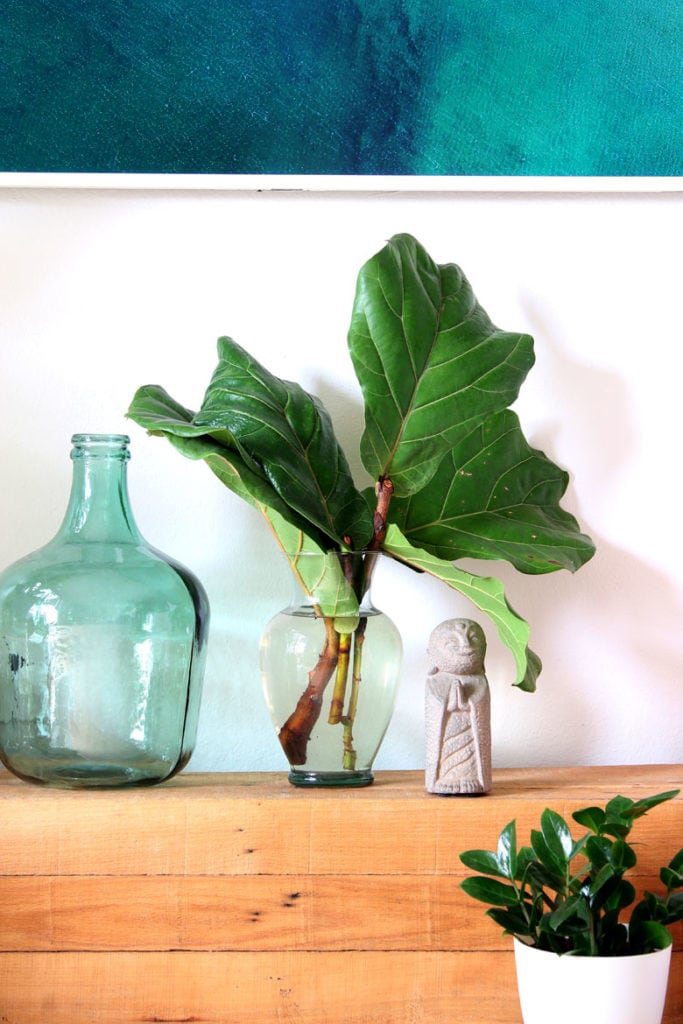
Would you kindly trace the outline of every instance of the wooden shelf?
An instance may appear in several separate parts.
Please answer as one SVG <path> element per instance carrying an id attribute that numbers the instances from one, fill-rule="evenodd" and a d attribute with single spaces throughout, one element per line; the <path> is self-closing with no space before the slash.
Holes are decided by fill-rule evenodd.
<path id="1" fill-rule="evenodd" d="M 140 1021 L 204 1021 L 225 1024 L 268 1024 L 273 1020 L 294 1020 L 308 1024 L 465 1024 L 516 1024 L 520 1022 L 510 941 L 458 887 L 466 872 L 458 858 L 459 850 L 493 846 L 503 825 L 515 817 L 523 839 L 548 804 L 568 817 L 577 806 L 604 801 L 617 793 L 637 797 L 683 786 L 683 765 L 510 770 L 494 771 L 494 791 L 487 797 L 438 797 L 425 793 L 423 772 L 379 772 L 374 785 L 362 790 L 297 790 L 280 774 L 184 774 L 162 786 L 146 789 L 77 792 L 29 786 L 0 771 L 3 840 L 0 844 L 0 1019 L 16 1024 L 110 1024 Z M 639 821 L 634 838 L 640 841 L 637 887 L 656 887 L 658 869 L 683 843 L 683 800 L 681 796 Z M 683 1023 L 683 929 L 678 925 L 664 1024 Z"/>

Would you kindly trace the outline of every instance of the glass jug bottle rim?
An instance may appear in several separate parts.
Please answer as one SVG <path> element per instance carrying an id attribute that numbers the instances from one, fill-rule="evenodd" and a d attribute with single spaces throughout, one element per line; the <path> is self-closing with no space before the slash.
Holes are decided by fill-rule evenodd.
<path id="1" fill-rule="evenodd" d="M 85 457 L 92 458 L 99 457 L 129 459 L 130 455 L 129 449 L 130 437 L 124 434 L 75 433 L 71 439 L 72 446 L 71 458 L 76 459 Z"/>

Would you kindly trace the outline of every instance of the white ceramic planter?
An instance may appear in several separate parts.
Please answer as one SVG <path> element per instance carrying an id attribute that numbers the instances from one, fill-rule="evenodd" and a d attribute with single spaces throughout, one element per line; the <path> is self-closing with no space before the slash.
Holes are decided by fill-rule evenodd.
<path id="1" fill-rule="evenodd" d="M 666 995 L 672 947 L 647 954 L 621 957 L 585 957 L 563 956 L 529 947 L 514 939 L 515 960 L 520 1001 L 524 1024 L 576 1024 L 577 1019 L 586 1024 L 661 1024 Z"/>

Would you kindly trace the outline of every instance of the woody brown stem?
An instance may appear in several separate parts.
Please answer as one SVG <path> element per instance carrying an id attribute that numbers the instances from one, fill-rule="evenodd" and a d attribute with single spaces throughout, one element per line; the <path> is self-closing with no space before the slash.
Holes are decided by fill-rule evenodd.
<path id="1" fill-rule="evenodd" d="M 299 765 L 306 763 L 308 741 L 321 713 L 323 693 L 336 670 L 337 675 L 328 718 L 329 724 L 344 724 L 344 767 L 356 762 L 352 734 L 361 679 L 360 670 L 363 638 L 366 621 L 361 619 L 354 638 L 352 634 L 337 634 L 333 618 L 324 617 L 326 637 L 323 649 L 315 666 L 308 674 L 308 684 L 292 713 L 279 731 L 280 742 L 290 764 Z M 341 553 L 341 564 L 345 575 L 360 601 L 370 582 L 376 559 L 376 553 L 380 550 L 386 534 L 388 510 L 394 488 L 390 478 L 380 477 L 375 488 L 377 502 L 373 517 L 373 535 L 363 559 L 361 580 L 354 578 L 352 559 L 346 553 Z M 354 662 L 351 699 L 345 716 L 343 712 L 352 642 L 354 646 Z M 351 537 L 345 537 L 345 542 L 351 546 Z"/>
<path id="2" fill-rule="evenodd" d="M 321 713 L 323 692 L 335 671 L 339 658 L 339 635 L 334 628 L 334 619 L 325 616 L 324 620 L 326 637 L 323 649 L 315 666 L 309 673 L 307 686 L 298 701 L 295 709 L 279 731 L 279 741 L 290 763 L 294 765 L 305 764 L 306 760 L 308 741 Z"/>
<path id="3" fill-rule="evenodd" d="M 369 550 L 379 550 L 385 538 L 386 533 L 388 512 L 390 503 L 394 490 L 392 481 L 387 477 L 380 477 L 375 487 L 377 502 L 373 515 L 373 537 L 369 546 Z"/>

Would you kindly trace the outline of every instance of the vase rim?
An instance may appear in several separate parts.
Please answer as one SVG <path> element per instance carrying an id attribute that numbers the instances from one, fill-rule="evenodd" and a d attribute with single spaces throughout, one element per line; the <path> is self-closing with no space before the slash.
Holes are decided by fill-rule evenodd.
<path id="1" fill-rule="evenodd" d="M 321 549 L 316 551 L 307 549 L 301 550 L 298 549 L 290 550 L 283 548 L 284 554 L 291 558 L 314 557 L 320 558 L 321 557 L 345 555 L 357 556 L 364 555 L 379 555 L 383 553 L 382 549 L 371 549 L 367 548 L 355 549 L 351 549 L 333 548 L 326 550 Z"/>
<path id="2" fill-rule="evenodd" d="M 128 445 L 130 442 L 130 435 L 114 433 L 98 433 L 83 432 L 72 434 L 71 444 L 107 444 Z"/>
<path id="3" fill-rule="evenodd" d="M 617 956 L 603 955 L 586 955 L 570 953 L 558 954 L 551 950 L 543 950 L 532 944 L 526 943 L 513 935 L 513 943 L 516 948 L 532 951 L 536 954 L 542 954 L 555 957 L 568 961 L 593 962 L 606 961 L 610 962 L 623 961 L 632 961 L 640 957 L 647 957 L 658 954 L 671 954 L 672 945 L 644 953 L 634 953 Z"/>
<path id="4" fill-rule="evenodd" d="M 127 461 L 130 457 L 130 436 L 123 434 L 112 434 L 77 433 L 72 435 L 71 440 L 72 445 L 71 458 L 73 459 L 105 457 L 109 458 L 113 457 Z"/>

